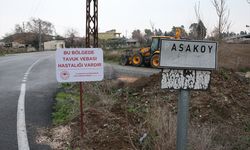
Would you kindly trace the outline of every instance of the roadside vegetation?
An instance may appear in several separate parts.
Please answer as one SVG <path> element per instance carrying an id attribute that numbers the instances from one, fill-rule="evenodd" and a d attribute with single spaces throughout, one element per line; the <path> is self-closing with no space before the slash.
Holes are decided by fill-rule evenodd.
<path id="1" fill-rule="evenodd" d="M 120 58 L 124 49 L 118 49 L 116 50 L 106 50 L 102 51 L 104 52 L 104 61 L 107 63 L 113 63 L 118 64 L 120 60 Z"/>
<path id="2" fill-rule="evenodd" d="M 144 78 L 139 78 L 134 81 L 128 79 L 106 80 L 97 83 L 95 82 L 84 83 L 84 128 L 85 132 L 83 140 L 80 136 L 79 117 L 79 88 L 78 84 L 62 84 L 61 89 L 56 97 L 55 111 L 53 114 L 54 127 L 43 132 L 42 137 L 47 134 L 47 140 L 37 140 L 41 143 L 52 145 L 52 149 L 100 149 L 104 150 L 117 149 L 149 149 L 170 150 L 175 149 L 176 135 L 177 91 L 160 90 L 160 75 L 157 74 L 150 77 Z M 189 142 L 188 146 L 190 150 L 244 150 L 250 147 L 250 119 L 249 114 L 250 106 L 248 102 L 250 94 L 250 84 L 248 79 L 241 81 L 233 71 L 224 69 L 219 71 L 214 72 L 210 89 L 207 91 L 192 91 L 190 106 Z M 59 144 L 52 144 L 59 141 Z M 59 134 L 68 135 L 65 136 Z"/>
<path id="3" fill-rule="evenodd" d="M 56 102 L 54 106 L 54 113 L 52 113 L 53 123 L 55 125 L 63 124 L 68 122 L 75 118 L 79 113 L 79 109 L 77 109 L 77 106 L 79 106 L 79 98 L 76 88 L 75 90 L 73 89 L 74 85 L 73 84 L 69 84 L 65 83 L 67 84 L 61 84 L 61 91 L 57 93 L 56 98 L 55 97 Z"/>
<path id="4" fill-rule="evenodd" d="M 4 52 L 0 51 L 0 56 L 4 56 L 6 54 Z"/>

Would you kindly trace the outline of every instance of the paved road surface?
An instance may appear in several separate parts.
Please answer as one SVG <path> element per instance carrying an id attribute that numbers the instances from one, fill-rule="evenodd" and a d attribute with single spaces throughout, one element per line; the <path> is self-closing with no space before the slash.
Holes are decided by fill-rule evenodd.
<path id="1" fill-rule="evenodd" d="M 108 79 L 116 78 L 118 76 L 125 76 L 142 77 L 147 77 L 153 74 L 155 74 L 161 72 L 161 69 L 147 68 L 143 67 L 127 66 L 123 66 L 115 64 L 105 64 L 105 68 L 104 73 L 105 71 L 105 77 Z"/>
<path id="2" fill-rule="evenodd" d="M 0 57 L 0 150 L 18 150 L 17 139 L 17 109 L 18 101 L 20 93 L 20 88 L 23 81 L 24 75 L 30 66 L 35 62 L 40 59 L 40 61 L 35 64 L 27 77 L 26 85 L 25 106 L 25 113 L 27 130 L 29 142 L 30 149 L 41 150 L 50 149 L 46 146 L 42 146 L 35 144 L 35 131 L 37 128 L 44 127 L 50 125 L 51 121 L 50 115 L 52 110 L 53 96 L 55 92 L 57 87 L 57 83 L 55 77 L 55 71 L 54 52 L 40 52 L 36 53 L 18 54 Z"/>
<path id="3" fill-rule="evenodd" d="M 26 127 L 27 127 L 28 144 L 31 150 L 45 150 L 50 148 L 44 145 L 39 145 L 35 143 L 36 132 L 38 128 L 46 127 L 51 125 L 51 116 L 53 101 L 53 95 L 54 97 L 58 85 L 55 76 L 55 52 L 37 52 L 35 53 L 17 54 L 0 57 L 0 150 L 18 150 L 18 135 L 22 145 L 26 141 L 21 137 L 25 137 L 22 126 L 23 121 L 17 121 L 17 116 L 22 119 L 22 115 L 17 115 L 17 112 L 25 112 Z M 127 66 L 126 67 L 115 65 L 105 64 L 105 78 L 113 78 L 116 74 L 121 75 L 122 74 L 136 76 L 148 76 L 151 74 L 159 72 L 158 69 L 143 68 Z M 25 108 L 17 107 L 22 104 L 22 101 L 25 101 Z M 26 88 L 25 95 L 19 94 L 24 92 Z M 20 85 L 25 85 L 25 89 Z"/>

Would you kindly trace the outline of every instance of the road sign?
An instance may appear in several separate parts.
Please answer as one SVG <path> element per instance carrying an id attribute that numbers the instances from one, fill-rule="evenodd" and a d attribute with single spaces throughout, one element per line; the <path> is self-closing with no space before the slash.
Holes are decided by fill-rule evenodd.
<path id="1" fill-rule="evenodd" d="M 196 69 L 211 70 L 216 69 L 217 65 L 217 44 L 216 42 L 204 41 L 192 41 L 178 40 L 162 39 L 161 42 L 160 64 L 161 67 L 174 68 Z"/>
<path id="2" fill-rule="evenodd" d="M 211 70 L 216 69 L 217 65 L 217 42 L 199 41 L 171 40 L 167 39 L 162 39 L 160 47 L 161 48 L 160 57 L 160 65 L 163 69 L 162 72 L 161 89 L 180 89 L 178 104 L 177 123 L 177 139 L 176 143 L 177 147 L 177 150 L 187 150 L 187 139 L 189 104 L 190 94 L 189 89 L 204 90 L 208 89 L 211 78 Z"/>
<path id="3" fill-rule="evenodd" d="M 67 48 L 65 49 L 57 49 L 56 54 L 56 73 L 57 81 L 60 82 L 73 82 L 94 81 L 100 81 L 102 80 L 104 75 L 103 66 L 104 66 L 103 59 L 103 53 L 102 49 L 98 48 Z"/>
<path id="4" fill-rule="evenodd" d="M 206 90 L 208 89 L 211 78 L 211 71 L 207 71 L 189 70 L 178 70 L 168 69 L 164 69 L 162 73 L 161 88 L 164 89 L 181 89 L 188 90 L 186 89 L 202 90 Z"/>

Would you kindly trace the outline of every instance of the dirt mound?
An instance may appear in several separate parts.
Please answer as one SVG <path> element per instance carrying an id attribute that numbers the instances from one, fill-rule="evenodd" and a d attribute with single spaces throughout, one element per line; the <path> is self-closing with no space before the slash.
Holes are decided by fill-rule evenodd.
<path id="1" fill-rule="evenodd" d="M 91 83 L 85 84 L 86 89 L 85 93 L 89 95 L 88 97 L 99 97 L 95 102 L 91 102 L 85 109 L 84 114 L 84 125 L 85 131 L 84 138 L 81 140 L 80 133 L 79 120 L 73 120 L 73 123 L 70 123 L 70 128 L 72 132 L 72 140 L 68 141 L 70 149 L 81 149 L 85 150 L 92 149 L 112 150 L 123 149 L 166 149 L 167 145 L 173 147 L 168 149 L 175 149 L 175 138 L 176 118 L 177 109 L 178 91 L 174 90 L 164 90 L 160 89 L 161 74 L 156 74 L 149 77 L 140 78 L 131 83 L 131 82 L 120 84 L 122 82 L 127 80 L 120 80 L 119 83 L 112 81 L 105 81 L 98 83 Z M 213 72 L 209 91 L 191 91 L 190 109 L 190 149 L 202 149 L 197 147 L 206 145 L 214 149 L 218 146 L 221 147 L 216 149 L 246 149 L 250 146 L 248 140 L 250 136 L 250 119 L 249 115 L 250 111 L 250 82 L 246 80 L 240 80 L 235 72 L 229 70 L 222 70 Z M 166 142 L 166 136 L 170 139 Z M 90 101 L 90 99 L 85 98 L 85 100 Z"/>
<path id="2" fill-rule="evenodd" d="M 250 102 L 249 104 L 250 96 L 250 86 L 249 81 L 245 80 L 243 81 L 239 79 L 238 75 L 231 70 L 223 70 L 213 72 L 210 87 L 208 91 L 191 91 L 191 96 L 190 107 L 191 115 L 192 119 L 198 120 L 202 122 L 215 122 L 226 121 L 231 124 L 235 123 L 239 123 L 244 118 L 248 117 L 250 112 Z M 141 78 L 133 83 L 129 84 L 129 88 L 130 87 L 142 96 L 159 95 L 171 97 L 168 102 L 172 107 L 173 109 L 177 109 L 177 99 L 178 91 L 161 90 L 160 87 L 161 74 L 156 74 L 146 78 Z"/>
<path id="3" fill-rule="evenodd" d="M 84 123 L 85 131 L 83 139 L 81 139 L 79 131 L 80 131 L 79 123 L 81 121 L 78 121 L 78 123 L 70 127 L 74 129 L 73 135 L 74 139 L 71 143 L 71 148 L 76 149 L 76 148 L 80 148 L 82 150 L 96 149 L 109 150 L 114 150 L 121 149 L 125 148 L 132 149 L 131 145 L 127 136 L 127 130 L 126 132 L 127 123 L 124 119 L 124 118 L 118 116 L 106 110 L 98 110 L 94 108 L 89 108 L 91 109 L 86 110 L 84 114 Z"/>

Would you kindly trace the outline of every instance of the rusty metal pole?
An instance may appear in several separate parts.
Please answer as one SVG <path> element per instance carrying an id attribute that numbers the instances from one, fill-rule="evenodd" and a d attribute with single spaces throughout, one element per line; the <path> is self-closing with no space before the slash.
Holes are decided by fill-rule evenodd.
<path id="1" fill-rule="evenodd" d="M 85 47 L 87 48 L 94 47 L 98 47 L 98 0 L 86 0 L 86 32 Z M 80 82 L 80 118 L 81 124 L 80 122 L 81 130 L 81 136 L 82 138 L 84 134 L 83 119 L 83 84 L 84 83 Z M 93 3 L 93 5 L 90 4 Z M 93 6 L 93 8 L 90 7 Z"/>
<path id="2" fill-rule="evenodd" d="M 84 133 L 83 122 L 83 86 L 81 81 L 80 84 L 80 116 L 81 114 L 80 120 L 81 132 L 81 136 L 82 138 Z"/>
<path id="3" fill-rule="evenodd" d="M 98 0 L 86 0 L 86 48 L 93 47 L 98 47 Z M 93 5 L 90 4 L 93 3 Z M 93 6 L 93 8 L 90 7 Z"/>

